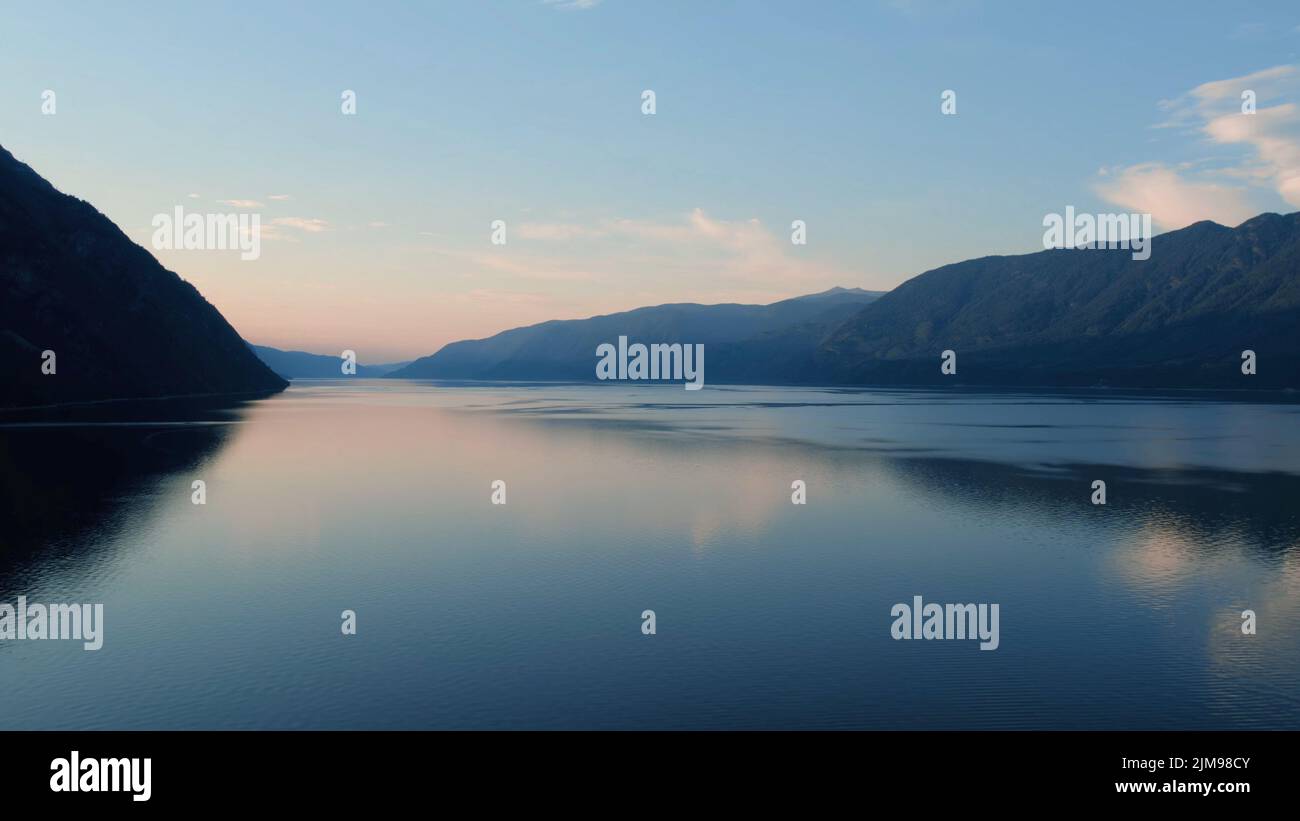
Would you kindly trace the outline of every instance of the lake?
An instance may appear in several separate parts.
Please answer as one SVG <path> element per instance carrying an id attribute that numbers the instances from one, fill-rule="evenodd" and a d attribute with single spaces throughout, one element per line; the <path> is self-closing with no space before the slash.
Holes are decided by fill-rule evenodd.
<path id="1" fill-rule="evenodd" d="M 0 415 L 0 601 L 103 603 L 103 648 L 87 652 L 78 641 L 0 640 L 0 729 L 269 728 L 1300 728 L 1300 404 L 1219 396 L 978 392 L 603 385 L 441 384 L 392 380 L 305 381 L 274 397 L 231 404 L 157 401 Z M 932 603 L 997 603 L 1000 612 L 998 649 L 983 652 L 975 640 L 895 640 L 891 608 L 919 596 Z M 341 611 L 355 611 L 356 635 L 342 633 Z M 804 482 L 807 504 L 792 504 L 794 481 Z M 192 503 L 193 481 L 204 481 L 205 505 Z M 1093 504 L 1094 481 L 1105 481 L 1106 504 Z M 1255 634 L 1243 634 L 1243 610 L 1255 612 Z M 654 610 L 655 634 L 643 634 L 643 611 Z M 504 482 L 505 504 L 492 504 L 495 481 Z"/>

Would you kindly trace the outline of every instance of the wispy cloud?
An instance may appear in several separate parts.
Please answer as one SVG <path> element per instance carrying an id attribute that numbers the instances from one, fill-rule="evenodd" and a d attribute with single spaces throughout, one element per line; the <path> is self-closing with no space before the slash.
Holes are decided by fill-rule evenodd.
<path id="1" fill-rule="evenodd" d="M 269 195 L 267 199 L 274 201 L 285 201 L 291 199 L 291 195 L 285 194 L 277 194 L 273 195 Z"/>
<path id="2" fill-rule="evenodd" d="M 236 208 L 251 209 L 264 207 L 264 204 L 258 201 L 249 199 L 230 199 L 217 201 L 221 204 Z"/>
<path id="3" fill-rule="evenodd" d="M 320 219 L 296 217 L 281 217 L 269 220 L 260 226 L 260 238 L 265 241 L 276 241 L 299 242 L 303 234 L 317 234 L 329 230 L 330 226 L 327 221 Z"/>
<path id="4" fill-rule="evenodd" d="M 601 4 L 602 0 L 542 0 L 543 4 L 557 9 L 566 10 L 585 10 L 593 8 Z"/>
<path id="5" fill-rule="evenodd" d="M 1243 90 L 1250 89 L 1270 88 L 1279 91 L 1283 90 L 1276 83 L 1294 80 L 1300 73 L 1295 65 L 1280 65 L 1235 78 L 1204 83 L 1190 91 L 1191 96 L 1204 103 L 1214 103 L 1229 99 L 1237 103 Z"/>
<path id="6" fill-rule="evenodd" d="M 666 243 L 711 244 L 730 248 L 734 250 L 753 249 L 760 246 L 770 250 L 776 247 L 773 238 L 757 219 L 730 221 L 715 219 L 697 207 L 679 221 L 657 221 L 620 218 L 602 220 L 592 224 L 572 223 L 523 223 L 519 230 L 520 238 L 536 240 L 566 241 L 616 236 L 632 237 Z"/>
<path id="7" fill-rule="evenodd" d="M 1158 163 L 1147 163 L 1103 172 L 1103 178 L 1093 186 L 1098 194 L 1108 201 L 1138 213 L 1150 213 L 1154 222 L 1167 229 L 1181 228 L 1203 219 L 1211 219 L 1222 224 L 1235 226 L 1259 212 L 1250 202 L 1244 191 L 1224 184 L 1188 179 L 1177 170 Z"/>
<path id="8" fill-rule="evenodd" d="M 459 256 L 471 268 L 510 276 L 520 281 L 623 283 L 653 278 L 667 294 L 697 301 L 769 301 L 838 284 L 855 282 L 861 274 L 835 268 L 806 253 L 806 247 L 792 245 L 787 230 L 771 229 L 756 218 L 721 220 L 697 207 L 675 219 L 607 218 L 584 222 L 522 222 L 511 236 L 520 241 L 495 252 Z"/>
<path id="9" fill-rule="evenodd" d="M 329 223 L 323 219 L 292 217 L 279 217 L 271 220 L 270 224 L 276 226 L 295 229 L 309 233 L 319 233 L 329 229 Z"/>
<path id="10" fill-rule="evenodd" d="M 1166 116 L 1156 127 L 1171 130 L 1195 141 L 1194 146 L 1210 153 L 1204 162 L 1173 165 L 1162 163 L 1142 163 L 1125 168 L 1104 170 L 1094 189 L 1107 200 L 1128 208 L 1152 213 L 1153 220 L 1164 228 L 1178 228 L 1204 218 L 1232 226 L 1267 208 L 1265 189 L 1270 188 L 1288 205 L 1300 208 L 1300 108 L 1285 99 L 1300 89 L 1300 72 L 1295 65 L 1280 65 L 1238 77 L 1206 82 L 1175 98 L 1157 103 Z M 1245 98 L 1253 94 L 1255 113 L 1243 113 Z"/>
<path id="11" fill-rule="evenodd" d="M 607 231 L 600 228 L 577 224 L 555 223 L 525 223 L 520 226 L 518 233 L 521 238 L 531 240 L 543 240 L 566 241 L 581 238 L 588 238 L 608 235 Z"/>
<path id="12" fill-rule="evenodd" d="M 1226 145 L 1241 144 L 1249 146 L 1254 152 L 1253 170 L 1271 183 L 1279 195 L 1291 206 L 1300 207 L 1300 110 L 1293 102 L 1266 108 L 1260 108 L 1255 115 L 1224 115 L 1210 120 L 1205 127 L 1206 134 L 1217 143 Z"/>

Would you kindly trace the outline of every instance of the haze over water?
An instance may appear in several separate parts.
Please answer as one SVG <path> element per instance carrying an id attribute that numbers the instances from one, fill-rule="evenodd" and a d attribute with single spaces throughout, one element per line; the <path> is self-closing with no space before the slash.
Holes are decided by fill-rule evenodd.
<path id="1" fill-rule="evenodd" d="M 0 728 L 1300 728 L 1300 430 L 1297 404 L 1098 393 L 983 393 L 609 385 L 480 385 L 352 380 L 296 382 L 285 394 L 220 409 L 145 402 L 31 418 L 0 414 L 0 479 L 10 520 L 0 566 L 0 602 L 104 602 L 105 646 L 91 653 L 72 640 L 0 642 Z M 917 595 L 927 602 L 999 603 L 1000 648 L 984 653 L 971 641 L 893 641 L 890 608 Z M 356 610 L 358 635 L 340 635 L 340 611 Z M 808 505 L 791 505 L 791 481 L 807 482 Z M 1241 612 L 1257 612 L 1258 635 L 1241 635 Z M 1107 481 L 1107 505 L 1089 503 L 1094 479 Z M 190 503 L 192 480 L 207 482 L 207 505 Z M 657 612 L 657 635 L 641 634 L 642 610 Z M 492 505 L 490 484 L 507 482 L 507 505 Z"/>

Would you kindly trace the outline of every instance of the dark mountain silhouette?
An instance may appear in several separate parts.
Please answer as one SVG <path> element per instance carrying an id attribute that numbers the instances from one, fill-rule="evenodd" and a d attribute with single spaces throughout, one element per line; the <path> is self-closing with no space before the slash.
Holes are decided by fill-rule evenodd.
<path id="1" fill-rule="evenodd" d="M 165 268 L 88 203 L 59 191 L 0 146 L 0 344 L 0 406 L 23 406 L 76 401 L 183 395 L 261 393 L 282 390 L 286 383 L 258 360 L 219 312 L 192 286 Z M 42 374 L 42 353 L 47 349 L 56 353 L 56 373 Z"/>
<path id="2" fill-rule="evenodd" d="M 286 351 L 270 347 L 250 344 L 250 347 L 258 358 L 280 376 L 286 379 L 317 378 L 345 378 L 341 368 L 342 361 L 341 356 L 322 355 L 299 351 Z M 406 366 L 409 362 L 375 365 L 357 365 L 355 377 L 372 378 L 380 377 Z"/>
<path id="3" fill-rule="evenodd" d="M 1013 386 L 1272 389 L 1300 387 L 1300 213 L 1261 215 L 1233 229 L 1205 221 L 1152 238 L 1150 259 L 1134 260 L 1132 250 L 1115 248 L 1055 250 L 1016 256 L 992 256 L 944 266 L 919 275 L 884 295 L 840 289 L 769 305 L 665 305 L 577 321 L 549 322 L 502 333 L 489 339 L 454 343 L 391 376 L 487 379 L 595 379 L 596 346 L 625 334 L 631 341 L 705 343 L 705 383 L 906 385 L 921 384 Z M 947 349 L 957 354 L 957 374 L 942 374 L 939 357 Z M 1256 354 L 1257 373 L 1242 374 L 1242 353 L 1248 349 Z"/>
<path id="4" fill-rule="evenodd" d="M 746 352 L 766 350 L 782 356 L 787 345 L 795 344 L 810 355 L 828 332 L 865 305 L 880 297 L 880 293 L 854 289 L 834 288 L 827 291 L 764 305 L 721 304 L 705 305 L 690 303 L 660 305 L 580 320 L 555 320 L 502 332 L 490 338 L 456 342 L 389 375 L 395 378 L 563 380 L 594 380 L 595 350 L 601 343 L 616 343 L 619 335 L 628 336 L 629 342 L 705 344 L 706 348 L 706 372 L 711 381 L 725 381 L 729 363 L 750 367 Z"/>
<path id="5" fill-rule="evenodd" d="M 804 380 L 864 384 L 937 383 L 946 380 L 963 384 L 1145 387 L 1272 388 L 1300 386 L 1300 213 L 1288 215 L 1263 214 L 1233 229 L 1206 221 L 1152 238 L 1150 259 L 1134 260 L 1130 251 L 1119 249 L 1050 250 L 1027 255 L 987 257 L 941 267 L 912 278 L 853 317 L 824 339 Z M 947 349 L 957 353 L 957 375 L 941 375 L 940 354 Z M 1254 350 L 1259 368 L 1254 376 L 1242 375 L 1242 351 Z"/>

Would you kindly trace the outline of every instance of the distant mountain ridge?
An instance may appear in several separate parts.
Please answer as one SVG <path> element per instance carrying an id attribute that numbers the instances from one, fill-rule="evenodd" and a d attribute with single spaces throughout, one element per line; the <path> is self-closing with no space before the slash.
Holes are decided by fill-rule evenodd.
<path id="1" fill-rule="evenodd" d="M 322 355 L 299 351 L 286 351 L 267 346 L 248 344 L 258 358 L 280 376 L 286 379 L 319 378 L 347 378 L 342 372 L 342 361 L 341 356 Z M 375 378 L 384 376 L 393 371 L 406 366 L 410 362 L 400 362 L 380 365 L 357 365 L 355 376 L 362 378 Z"/>
<path id="2" fill-rule="evenodd" d="M 358 366 L 357 376 L 438 379 L 595 381 L 596 348 L 626 335 L 630 342 L 705 345 L 705 383 L 872 385 L 1104 386 L 1144 388 L 1300 388 L 1300 214 L 1266 213 L 1233 228 L 1206 221 L 1150 238 L 1150 259 L 1135 260 L 1127 249 L 1074 249 L 972 259 L 924 272 L 887 293 L 842 287 L 764 305 L 675 303 L 576 320 L 554 320 L 452 344 L 407 364 Z M 89 204 L 58 190 L 0 146 L 0 398 L 0 408 L 92 400 L 192 395 L 265 393 L 284 389 L 288 378 L 341 378 L 339 357 L 248 345 L 194 287 L 161 265 Z M 956 353 L 957 373 L 942 374 L 939 356 L 948 349 Z M 57 373 L 41 373 L 43 351 L 57 355 Z M 1242 374 L 1242 352 L 1255 352 L 1257 373 Z"/>
<path id="3" fill-rule="evenodd" d="M 1262 214 L 1233 229 L 1205 221 L 1150 238 L 1151 258 L 1135 261 L 1130 250 L 1111 248 L 1052 250 L 1016 256 L 991 256 L 948 265 L 918 275 L 885 294 L 842 288 L 763 306 L 725 305 L 662 305 L 582 320 L 553 321 L 507 331 L 487 339 L 457 342 L 394 373 L 391 377 L 595 381 L 596 346 L 625 334 L 631 342 L 689 342 L 705 344 L 705 383 L 901 385 L 1102 386 L 1145 388 L 1300 388 L 1300 213 L 1282 215 Z M 957 373 L 943 375 L 939 359 L 946 349 L 956 353 Z M 1254 351 L 1258 371 L 1242 374 L 1243 351 Z"/>
<path id="4" fill-rule="evenodd" d="M 79 401 L 188 395 L 267 393 L 282 390 L 287 384 L 257 359 L 226 320 L 193 286 L 160 265 L 150 252 L 135 244 L 91 204 L 62 193 L 0 146 L 0 375 L 0 406 L 27 406 Z M 54 351 L 54 374 L 42 373 L 43 351 Z"/>
<path id="5" fill-rule="evenodd" d="M 485 339 L 449 343 L 433 355 L 417 359 L 407 366 L 388 375 L 393 378 L 560 380 L 594 380 L 595 350 L 601 343 L 615 343 L 620 335 L 628 336 L 630 342 L 704 344 L 714 361 L 705 361 L 709 378 L 723 380 L 731 361 L 748 364 L 742 357 L 729 355 L 728 350 L 745 342 L 759 347 L 787 334 L 821 336 L 882 294 L 859 289 L 837 288 L 766 305 L 674 303 L 576 320 L 554 320 L 527 327 L 508 330 Z"/>
<path id="6" fill-rule="evenodd" d="M 822 341 L 805 380 L 858 384 L 939 383 L 1002 385 L 1249 388 L 1300 387 L 1300 214 L 1262 214 L 1233 229 L 1205 221 L 1151 238 L 1151 259 L 1135 261 L 1129 251 L 1118 249 L 1049 250 L 1026 255 L 989 257 L 944 266 L 912 278 L 857 314 Z M 938 357 L 946 349 L 957 353 L 957 375 L 941 375 Z M 1256 375 L 1242 375 L 1242 351 L 1254 350 L 1258 364 Z"/>

